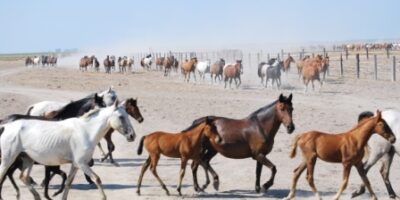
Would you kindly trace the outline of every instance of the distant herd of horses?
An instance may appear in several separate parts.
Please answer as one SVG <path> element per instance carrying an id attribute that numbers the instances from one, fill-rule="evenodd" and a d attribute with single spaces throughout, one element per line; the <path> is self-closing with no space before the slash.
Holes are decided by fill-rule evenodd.
<path id="1" fill-rule="evenodd" d="M 56 66 L 57 64 L 57 56 L 49 55 L 44 55 L 40 56 L 34 56 L 32 57 L 28 56 L 25 60 L 25 66 Z"/>
<path id="2" fill-rule="evenodd" d="M 115 148 L 110 136 L 115 130 L 124 136 L 128 142 L 135 141 L 136 134 L 128 116 L 134 117 L 139 123 L 144 120 L 135 99 L 130 98 L 120 102 L 116 92 L 111 88 L 101 92 L 91 94 L 81 99 L 67 103 L 63 102 L 45 101 L 34 104 L 28 108 L 27 114 L 12 114 L 0 120 L 1 163 L 0 168 L 0 191 L 7 175 L 20 197 L 20 193 L 12 175 L 18 168 L 21 172 L 20 178 L 33 195 L 36 200 L 41 198 L 34 186 L 35 182 L 29 175 L 34 164 L 41 164 L 45 166 L 44 197 L 50 199 L 48 192 L 50 179 L 56 174 L 62 177 L 61 186 L 53 195 L 63 193 L 62 200 L 67 199 L 71 185 L 78 169 L 83 171 L 89 183 L 94 183 L 103 199 L 107 199 L 100 178 L 93 170 L 93 153 L 97 144 L 103 153 L 102 161 L 107 159 L 116 164 L 111 155 Z M 281 94 L 276 100 L 240 119 L 236 119 L 220 116 L 205 116 L 194 120 L 188 128 L 176 133 L 157 131 L 141 137 L 137 151 L 138 155 L 142 154 L 144 149 L 149 153 L 143 164 L 136 189 L 137 194 L 141 195 L 141 187 L 144 174 L 149 169 L 168 196 L 170 192 L 157 173 L 157 166 L 161 155 L 181 159 L 177 193 L 182 196 L 181 186 L 187 163 L 192 160 L 191 165 L 194 191 L 204 191 L 210 183 L 209 172 L 211 173 L 214 189 L 219 190 L 219 176 L 210 164 L 211 159 L 219 153 L 225 157 L 234 159 L 253 158 L 256 162 L 256 170 L 255 191 L 267 190 L 274 184 L 277 167 L 266 156 L 272 151 L 275 137 L 282 124 L 289 135 L 295 131 L 293 116 L 294 106 L 292 94 L 285 96 Z M 319 193 L 314 183 L 313 174 L 317 158 L 332 163 L 341 163 L 343 167 L 343 181 L 334 199 L 338 199 L 346 188 L 352 166 L 356 168 L 363 182 L 358 191 L 353 192 L 352 197 L 362 194 L 367 188 L 372 198 L 377 198 L 367 177 L 367 171 L 379 160 L 383 161 L 381 172 L 390 197 L 397 198 L 389 179 L 389 170 L 395 153 L 400 153 L 398 136 L 400 138 L 400 111 L 388 110 L 382 112 L 378 110 L 376 114 L 367 111 L 359 114 L 357 124 L 348 131 L 337 134 L 330 134 L 317 131 L 311 131 L 295 136 L 289 158 L 295 157 L 297 149 L 301 150 L 303 158 L 300 164 L 294 171 L 290 192 L 285 199 L 291 199 L 295 197 L 298 178 L 307 169 L 306 178 L 316 197 L 320 199 Z M 261 187 L 260 180 L 263 165 L 271 170 L 270 178 Z M 197 179 L 197 171 L 199 166 L 205 169 L 206 181 L 204 185 L 200 186 Z M 108 144 L 108 153 L 104 152 L 99 144 L 101 138 L 105 138 Z M 68 175 L 60 169 L 60 165 L 70 163 L 71 167 Z M 363 157 L 369 158 L 363 163 Z"/>

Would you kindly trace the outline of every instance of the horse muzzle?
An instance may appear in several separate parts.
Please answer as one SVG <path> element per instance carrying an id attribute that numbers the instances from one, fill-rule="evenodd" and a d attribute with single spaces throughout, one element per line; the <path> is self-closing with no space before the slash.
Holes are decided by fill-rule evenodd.
<path id="1" fill-rule="evenodd" d="M 295 127 L 294 123 L 290 123 L 289 125 L 287 125 L 286 129 L 287 127 L 287 131 L 289 134 L 293 133 L 294 129 L 295 131 Z"/>
<path id="2" fill-rule="evenodd" d="M 142 118 L 141 116 L 138 120 L 139 123 L 142 123 L 144 120 L 143 116 Z"/>
<path id="3" fill-rule="evenodd" d="M 392 137 L 389 137 L 388 141 L 393 144 L 394 143 L 396 142 L 396 137 L 394 136 L 390 136 Z"/>

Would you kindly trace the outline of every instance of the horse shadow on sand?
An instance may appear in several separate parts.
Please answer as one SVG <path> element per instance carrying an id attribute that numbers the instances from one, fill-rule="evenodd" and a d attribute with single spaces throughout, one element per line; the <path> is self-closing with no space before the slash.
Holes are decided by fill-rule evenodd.
<path id="1" fill-rule="evenodd" d="M 257 193 L 256 194 L 254 190 L 229 190 L 213 194 L 201 193 L 199 195 L 192 197 L 195 198 L 199 198 L 197 197 L 206 198 L 221 198 L 225 199 L 240 198 L 252 199 L 263 198 L 271 198 L 280 199 L 284 198 L 289 194 L 290 190 L 288 189 L 271 189 L 266 192 L 262 193 Z M 315 195 L 312 191 L 302 190 L 296 190 L 296 196 L 299 197 L 306 197 L 306 198 L 310 197 L 311 198 L 315 196 Z M 320 195 L 325 196 L 331 196 L 335 194 L 335 192 L 321 192 L 320 190 Z"/>
<path id="2" fill-rule="evenodd" d="M 118 167 L 141 167 L 143 164 L 147 159 L 148 158 L 135 158 L 131 159 L 125 158 L 121 158 L 123 159 L 114 159 L 115 162 L 118 163 Z M 100 161 L 100 159 L 95 159 L 95 166 L 114 167 L 116 166 L 108 161 L 110 160 L 107 160 L 103 162 Z M 180 163 L 178 162 L 174 163 L 166 162 L 168 163 L 161 162 L 157 165 L 160 166 L 180 166 Z"/>

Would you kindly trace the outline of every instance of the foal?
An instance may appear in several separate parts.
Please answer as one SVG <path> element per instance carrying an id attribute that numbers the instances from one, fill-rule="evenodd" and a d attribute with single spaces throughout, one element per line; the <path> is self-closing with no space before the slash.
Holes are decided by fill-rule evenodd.
<path id="1" fill-rule="evenodd" d="M 221 143 L 221 139 L 218 134 L 212 120 L 208 118 L 204 123 L 193 125 L 179 133 L 154 132 L 149 135 L 142 137 L 138 150 L 138 154 L 141 155 L 144 145 L 149 154 L 149 157 L 143 165 L 138 182 L 137 190 L 137 194 L 140 195 L 140 189 L 143 177 L 145 172 L 150 165 L 150 169 L 168 195 L 169 195 L 169 192 L 165 185 L 157 174 L 156 167 L 161 154 L 170 157 L 177 158 L 181 158 L 181 167 L 179 184 L 177 190 L 181 196 L 181 190 L 182 182 L 185 172 L 186 165 L 189 159 L 191 159 L 195 162 L 200 162 L 202 153 L 202 145 L 206 137 L 219 143 Z"/>
<path id="2" fill-rule="evenodd" d="M 296 154 L 296 149 L 298 145 L 302 151 L 304 160 L 294 171 L 292 186 L 291 190 L 286 199 L 293 199 L 295 196 L 296 185 L 299 177 L 306 168 L 307 170 L 307 179 L 312 190 L 316 195 L 318 199 L 321 199 L 319 194 L 314 184 L 313 177 L 314 168 L 317 158 L 329 162 L 342 163 L 344 168 L 342 185 L 337 193 L 334 197 L 335 200 L 339 199 L 340 195 L 347 186 L 348 180 L 350 173 L 351 167 L 355 166 L 364 183 L 368 189 L 373 199 L 377 199 L 371 187 L 365 171 L 363 167 L 362 159 L 364 155 L 364 148 L 372 134 L 377 133 L 392 143 L 396 141 L 394 134 L 381 115 L 381 113 L 378 109 L 376 116 L 358 124 L 356 127 L 347 132 L 339 134 L 328 134 L 316 131 L 311 131 L 298 136 L 295 138 L 291 152 L 290 157 L 294 158 Z"/>

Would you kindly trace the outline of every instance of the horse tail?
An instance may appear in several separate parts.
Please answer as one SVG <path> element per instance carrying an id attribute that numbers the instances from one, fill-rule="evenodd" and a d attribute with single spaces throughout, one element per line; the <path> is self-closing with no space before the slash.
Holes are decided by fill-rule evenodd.
<path id="1" fill-rule="evenodd" d="M 143 146 L 145 138 L 145 136 L 143 136 L 140 141 L 140 143 L 137 151 L 138 155 L 141 155 L 143 151 Z"/>
<path id="2" fill-rule="evenodd" d="M 297 135 L 294 140 L 291 147 L 292 148 L 290 153 L 289 158 L 294 158 L 296 155 L 297 145 L 298 141 L 301 137 L 301 135 Z"/>
<path id="3" fill-rule="evenodd" d="M 261 62 L 258 66 L 258 76 L 261 77 L 262 73 L 261 75 L 262 66 L 266 64 L 265 62 Z"/>
<path id="4" fill-rule="evenodd" d="M 30 106 L 28 109 L 26 116 L 27 115 L 31 115 L 31 112 L 34 107 L 35 106 Z"/>

